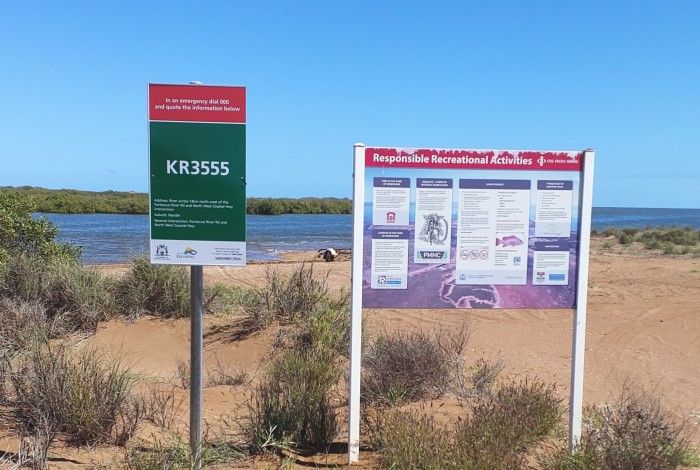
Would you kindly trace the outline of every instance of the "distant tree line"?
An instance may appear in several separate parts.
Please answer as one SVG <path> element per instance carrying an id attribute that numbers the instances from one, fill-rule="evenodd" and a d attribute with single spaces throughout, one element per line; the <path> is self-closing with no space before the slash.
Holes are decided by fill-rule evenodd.
<path id="1" fill-rule="evenodd" d="M 148 214 L 148 197 L 146 193 L 109 191 L 100 192 L 84 191 L 68 189 L 53 190 L 28 186 L 20 187 L 0 187 L 0 192 L 11 193 L 30 197 L 37 212 L 54 213 L 67 213 L 84 214 L 95 213 L 118 214 Z"/>
<path id="2" fill-rule="evenodd" d="M 0 187 L 0 193 L 30 197 L 37 212 L 52 213 L 83 214 L 99 213 L 110 214 L 148 214 L 148 193 L 109 191 L 98 192 L 67 189 L 56 190 L 27 186 L 21 187 Z M 302 214 L 350 214 L 352 207 L 352 200 L 345 198 L 322 198 L 309 197 L 305 198 L 247 198 L 247 213 L 257 215 Z"/>
<path id="3" fill-rule="evenodd" d="M 247 203 L 247 214 L 266 215 L 293 214 L 347 214 L 351 213 L 352 207 L 352 200 L 345 198 L 316 198 L 309 197 L 305 198 L 248 198 Z"/>

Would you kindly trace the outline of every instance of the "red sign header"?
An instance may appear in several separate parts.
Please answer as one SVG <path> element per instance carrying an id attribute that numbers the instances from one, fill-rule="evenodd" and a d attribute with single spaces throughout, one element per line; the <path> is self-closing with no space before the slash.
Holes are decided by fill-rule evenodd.
<path id="1" fill-rule="evenodd" d="M 558 151 L 475 150 L 416 149 L 396 148 L 376 148 L 368 147 L 365 151 L 365 165 L 369 167 L 410 168 L 463 169 L 539 170 L 582 171 L 583 152 Z"/>
<path id="2" fill-rule="evenodd" d="M 174 121 L 246 124 L 246 87 L 195 85 L 171 85 L 149 84 L 149 121 Z"/>

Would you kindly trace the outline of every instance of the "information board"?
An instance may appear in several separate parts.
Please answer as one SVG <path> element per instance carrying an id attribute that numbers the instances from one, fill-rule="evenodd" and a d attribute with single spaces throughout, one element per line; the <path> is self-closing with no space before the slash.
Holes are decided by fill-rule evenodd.
<path id="1" fill-rule="evenodd" d="M 246 184 L 245 177 L 246 143 L 246 96 L 245 87 L 149 84 L 148 88 L 150 203 L 150 246 L 151 262 L 157 264 L 224 265 L 242 266 L 246 264 L 245 223 Z"/>
<path id="2" fill-rule="evenodd" d="M 379 148 L 365 148 L 363 253 L 363 307 L 378 308 L 573 308 L 575 304 L 579 222 L 579 196 L 583 153 L 579 151 L 543 152 L 536 151 Z"/>
<path id="3" fill-rule="evenodd" d="M 352 282 L 348 431 L 348 460 L 351 464 L 359 460 L 361 410 L 362 308 L 510 308 L 573 309 L 571 381 L 569 407 L 569 445 L 572 450 L 582 437 L 583 389 L 588 270 L 595 156 L 594 150 L 570 151 L 457 150 L 368 147 L 358 142 L 354 147 Z"/>

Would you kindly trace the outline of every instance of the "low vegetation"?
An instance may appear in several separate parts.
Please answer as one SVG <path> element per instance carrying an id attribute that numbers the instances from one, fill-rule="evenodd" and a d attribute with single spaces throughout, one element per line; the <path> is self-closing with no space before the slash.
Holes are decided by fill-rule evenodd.
<path id="1" fill-rule="evenodd" d="M 192 464 L 188 446 L 178 437 L 184 428 L 181 413 L 185 391 L 169 383 L 140 384 L 136 395 L 137 378 L 121 359 L 74 345 L 75 333 L 94 333 L 98 323 L 118 314 L 130 318 L 145 314 L 174 318 L 189 315 L 189 277 L 185 267 L 153 266 L 144 258 L 135 259 L 125 275 L 114 281 L 78 264 L 79 249 L 55 242 L 56 229 L 48 220 L 32 217 L 35 206 L 20 194 L 0 190 L 0 404 L 20 437 L 20 450 L 13 464 L 45 469 L 50 447 L 58 440 L 79 446 L 105 444 L 124 446 L 123 469 L 186 469 Z M 671 418 L 656 401 L 627 387 L 617 403 L 587 409 L 583 437 L 572 455 L 561 436 L 564 407 L 555 386 L 536 379 L 500 379 L 503 361 L 463 357 L 469 332 L 465 327 L 449 332 L 402 331 L 380 334 L 366 345 L 363 366 L 363 412 L 371 446 L 379 452 L 384 468 L 468 469 L 670 469 L 697 463 L 697 457 L 685 437 L 684 425 Z M 270 269 L 266 285 L 256 290 L 217 285 L 206 288 L 206 309 L 241 318 L 235 328 L 247 334 L 275 325 L 279 333 L 262 377 L 255 377 L 247 413 L 241 424 L 242 439 L 234 445 L 224 440 L 207 440 L 202 457 L 204 465 L 229 464 L 251 453 L 282 453 L 286 463 L 294 452 L 327 450 L 340 434 L 343 383 L 350 336 L 350 315 L 347 294 L 331 295 L 327 276 L 319 276 L 309 264 L 286 276 Z M 698 248 L 700 231 L 688 229 L 625 230 L 600 232 L 613 245 L 639 244 L 668 253 L 691 253 Z M 250 382 L 247 372 L 216 361 L 207 368 L 207 386 L 240 386 Z M 451 395 L 462 409 L 452 422 L 440 414 L 431 400 Z M 158 429 L 161 437 L 147 442 L 131 439 L 144 420 Z M 178 367 L 177 386 L 189 387 L 189 365 L 183 361 Z M 274 213 L 278 210 L 261 201 L 256 211 Z"/>
<path id="2" fill-rule="evenodd" d="M 152 265 L 147 257 L 137 257 L 132 260 L 128 273 L 116 283 L 114 297 L 117 311 L 127 316 L 137 318 L 143 314 L 147 314 L 165 317 L 184 317 L 190 315 L 190 283 L 189 274 L 186 267 L 170 265 Z"/>
<path id="3" fill-rule="evenodd" d="M 564 410 L 553 386 L 545 385 L 541 380 L 525 380 L 503 384 L 494 393 L 470 402 L 457 422 L 452 424 L 439 424 L 434 413 L 424 407 L 418 410 L 406 410 L 391 408 L 377 411 L 369 425 L 372 444 L 381 452 L 383 467 L 388 468 L 462 469 L 508 469 L 523 468 L 531 452 L 555 433 Z"/>
<path id="4" fill-rule="evenodd" d="M 58 344 L 40 343 L 21 355 L 12 368 L 10 379 L 12 390 L 11 404 L 16 424 L 23 434 L 47 433 L 52 439 L 60 435 L 73 444 L 82 445 L 106 442 L 121 445 L 125 443 L 135 430 L 140 418 L 140 406 L 132 394 L 135 377 L 118 358 L 107 357 L 90 350 L 76 351 L 65 343 Z"/>
<path id="5" fill-rule="evenodd" d="M 327 282 L 328 275 L 320 278 L 314 275 L 313 264 L 303 264 L 288 277 L 284 277 L 280 272 L 274 269 L 268 269 L 266 274 L 267 278 L 265 285 L 252 291 L 245 299 L 242 305 L 244 315 L 238 325 L 241 335 L 262 330 L 274 322 L 288 325 L 303 319 L 323 304 L 330 304 L 339 305 L 347 302 L 346 296 L 337 301 L 331 298 Z"/>
<path id="6" fill-rule="evenodd" d="M 60 258 L 60 259 L 77 261 L 81 252 L 80 248 L 70 244 L 58 243 L 55 239 L 58 233 L 58 228 L 45 218 L 33 218 L 32 214 L 37 208 L 33 201 L 26 196 L 0 191 L 0 266 L 15 255 L 22 254 L 45 260 Z"/>
<path id="7" fill-rule="evenodd" d="M 657 250 L 667 255 L 683 255 L 687 254 L 700 255 L 700 230 L 689 227 L 670 227 L 666 228 L 610 228 L 598 231 L 593 229 L 592 235 L 605 238 L 602 247 L 604 251 L 613 249 L 615 243 L 624 246 L 630 246 L 635 243 L 640 244 L 647 250 Z"/>
<path id="8" fill-rule="evenodd" d="M 178 437 L 172 437 L 166 440 L 160 440 L 147 446 L 131 446 L 126 450 L 122 464 L 119 468 L 124 468 L 128 470 L 179 470 L 192 468 L 192 459 L 189 444 Z M 205 441 L 202 446 L 201 462 L 202 466 L 230 464 L 243 459 L 247 455 L 236 447 L 224 442 L 213 442 Z"/>
<path id="9" fill-rule="evenodd" d="M 302 266 L 288 278 L 283 278 L 276 273 L 270 273 L 268 285 L 256 292 L 258 305 L 262 306 L 268 317 L 285 325 L 274 356 L 251 400 L 244 430 L 250 451 L 254 453 L 288 450 L 318 451 L 328 448 L 340 432 L 336 391 L 343 372 L 343 358 L 349 348 L 349 310 L 346 296 L 334 300 L 328 292 L 325 278 L 318 280 L 310 267 Z M 245 314 L 250 315 L 250 305 Z"/>
<path id="10" fill-rule="evenodd" d="M 663 410 L 658 398 L 625 385 L 619 399 L 613 403 L 589 408 L 585 412 L 584 431 L 581 441 L 572 455 L 563 445 L 552 449 L 540 457 L 541 467 L 547 469 L 564 469 L 568 470 L 603 469 L 665 470 L 696 465 L 694 451 L 685 436 L 685 424 Z"/>
<path id="11" fill-rule="evenodd" d="M 46 320 L 52 324 L 52 332 L 60 335 L 80 331 L 94 331 L 100 321 L 106 320 L 111 315 L 111 283 L 92 268 L 86 267 L 74 261 L 59 258 L 43 259 L 35 255 L 17 254 L 7 261 L 0 276 L 0 296 L 22 302 L 40 305 L 45 310 Z"/>
<path id="12" fill-rule="evenodd" d="M 468 328 L 464 326 L 454 332 L 440 332 L 436 334 L 430 334 L 423 331 L 400 332 L 380 335 L 369 346 L 364 354 L 362 383 L 363 399 L 368 402 L 390 405 L 441 396 L 450 386 L 468 339 Z"/>
<path id="13" fill-rule="evenodd" d="M 249 418 L 245 428 L 245 433 L 248 437 L 250 450 L 254 453 L 284 449 L 305 450 L 322 450 L 331 444 L 339 431 L 337 413 L 332 402 L 332 394 L 341 374 L 338 365 L 326 354 L 318 350 L 305 351 L 289 350 L 280 354 L 270 365 L 266 376 L 258 386 L 249 407 Z"/>

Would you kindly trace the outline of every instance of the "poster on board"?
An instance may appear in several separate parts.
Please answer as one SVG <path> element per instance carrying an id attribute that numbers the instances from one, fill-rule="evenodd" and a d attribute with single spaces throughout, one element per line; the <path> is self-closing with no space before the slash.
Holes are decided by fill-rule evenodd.
<path id="1" fill-rule="evenodd" d="M 583 151 L 454 150 L 365 147 L 362 306 L 369 308 L 530 308 L 569 309 L 574 307 L 576 296 L 576 266 L 578 255 L 580 189 Z"/>

